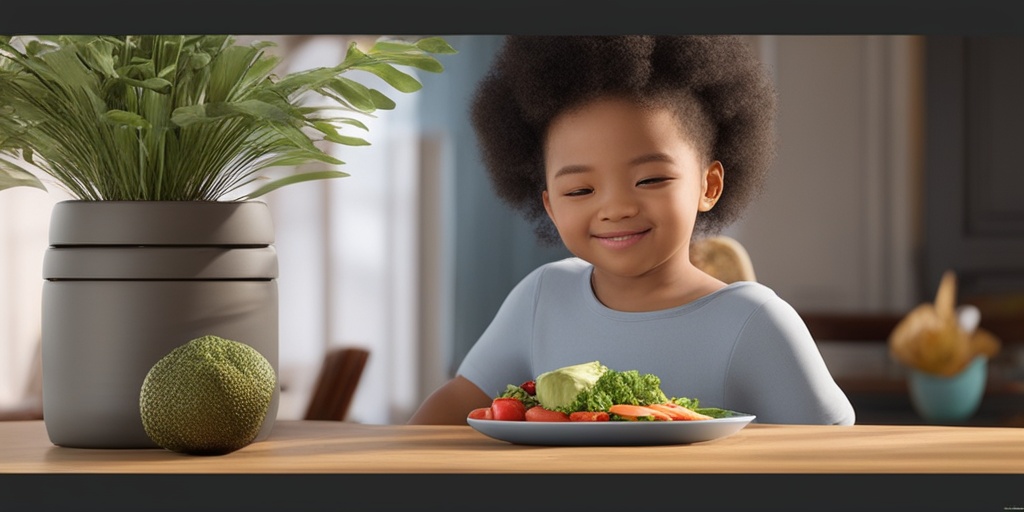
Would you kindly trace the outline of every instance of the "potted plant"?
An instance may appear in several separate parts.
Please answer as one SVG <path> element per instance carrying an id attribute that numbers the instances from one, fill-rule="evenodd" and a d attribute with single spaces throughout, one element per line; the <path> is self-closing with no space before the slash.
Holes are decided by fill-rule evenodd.
<path id="1" fill-rule="evenodd" d="M 934 302 L 921 304 L 911 310 L 894 328 L 888 340 L 890 356 L 908 369 L 907 382 L 912 406 L 926 421 L 938 423 L 958 423 L 966 421 L 977 411 L 983 397 L 987 382 L 989 360 L 1000 352 L 1002 342 L 992 332 L 980 327 L 981 316 L 978 307 L 968 304 L 956 307 L 956 273 L 951 269 L 943 273 Z"/>
<path id="2" fill-rule="evenodd" d="M 0 190 L 21 185 L 46 189 L 41 177 L 50 179 L 75 198 L 55 204 L 50 227 L 50 244 L 44 262 L 43 313 L 43 417 L 52 443 L 64 446 L 104 448 L 155 447 L 141 426 L 138 393 L 148 368 L 172 349 L 196 337 L 211 334 L 253 345 L 277 369 L 277 263 L 269 211 L 257 198 L 280 187 L 297 183 L 348 176 L 325 147 L 367 145 L 360 117 L 396 107 L 386 94 L 347 77 L 355 70 L 374 74 L 396 91 L 410 94 L 422 86 L 403 66 L 439 74 L 444 69 L 434 55 L 456 53 L 442 38 L 431 37 L 410 41 L 382 38 L 365 51 L 352 42 L 340 64 L 277 76 L 274 71 L 281 58 L 266 51 L 273 43 L 236 44 L 236 37 L 226 35 L 0 36 Z M 276 395 L 257 441 L 268 435 L 276 412 Z M 282 177 L 270 178 L 270 169 L 293 169 Z"/>

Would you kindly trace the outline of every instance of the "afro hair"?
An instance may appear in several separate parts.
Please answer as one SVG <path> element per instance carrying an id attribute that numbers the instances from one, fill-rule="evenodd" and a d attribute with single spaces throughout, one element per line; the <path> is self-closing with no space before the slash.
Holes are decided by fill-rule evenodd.
<path id="1" fill-rule="evenodd" d="M 697 216 L 695 236 L 714 234 L 740 217 L 744 209 L 761 191 L 775 148 L 774 121 L 777 100 L 770 76 L 745 42 L 737 36 L 716 35 L 696 36 L 625 36 L 508 36 L 488 72 L 478 86 L 471 107 L 471 118 L 483 160 L 497 196 L 532 222 L 539 240 L 548 244 L 558 243 L 558 234 L 543 208 L 542 193 L 545 189 L 544 146 L 547 127 L 559 114 L 601 96 L 613 96 L 672 109 L 701 156 L 721 162 L 726 172 L 726 186 L 714 208 Z"/>

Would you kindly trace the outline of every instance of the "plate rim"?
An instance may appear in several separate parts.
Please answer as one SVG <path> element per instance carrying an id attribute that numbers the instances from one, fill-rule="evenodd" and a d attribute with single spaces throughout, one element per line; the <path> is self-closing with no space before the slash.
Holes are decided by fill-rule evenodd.
<path id="1" fill-rule="evenodd" d="M 500 424 L 521 424 L 544 425 L 548 426 L 553 425 L 571 425 L 575 426 L 587 424 L 607 425 L 611 424 L 628 425 L 678 424 L 713 423 L 753 422 L 757 415 L 741 413 L 737 413 L 734 415 L 726 417 L 701 420 L 644 421 L 622 421 L 618 420 L 612 421 L 536 421 L 514 420 L 501 420 L 470 418 L 465 419 L 470 426 L 475 423 Z"/>
<path id="2" fill-rule="evenodd" d="M 741 430 L 756 419 L 756 415 L 734 411 L 732 416 L 702 420 L 648 421 L 636 422 L 632 421 L 590 422 L 545 422 L 517 420 L 491 420 L 470 418 L 466 419 L 468 425 L 481 434 L 496 440 L 518 445 L 553 446 L 599 446 L 691 444 L 715 440 L 730 436 Z M 687 427 L 693 427 L 702 432 L 706 426 L 729 425 L 723 435 L 685 435 Z M 587 432 L 589 435 L 603 430 L 611 435 L 605 438 L 575 439 L 566 442 L 563 436 L 570 432 Z M 556 432 L 555 436 L 545 440 L 537 431 Z M 651 428 L 651 438 L 635 434 Z M 590 423 L 595 423 L 601 426 L 582 426 Z M 619 424 L 614 427 L 609 424 Z"/>

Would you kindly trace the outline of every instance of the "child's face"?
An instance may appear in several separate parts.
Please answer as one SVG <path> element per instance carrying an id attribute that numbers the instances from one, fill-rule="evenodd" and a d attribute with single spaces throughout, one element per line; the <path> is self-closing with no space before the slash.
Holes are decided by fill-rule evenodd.
<path id="1" fill-rule="evenodd" d="M 671 110 L 666 108 L 644 109 L 620 99 L 600 99 L 558 116 L 549 127 L 545 148 L 546 190 L 543 194 L 544 205 L 566 247 L 575 255 L 593 264 L 598 271 L 625 277 L 637 277 L 661 270 L 680 271 L 689 267 L 688 248 L 698 211 L 708 211 L 720 195 L 723 183 L 723 170 L 719 162 L 704 164 Z"/>

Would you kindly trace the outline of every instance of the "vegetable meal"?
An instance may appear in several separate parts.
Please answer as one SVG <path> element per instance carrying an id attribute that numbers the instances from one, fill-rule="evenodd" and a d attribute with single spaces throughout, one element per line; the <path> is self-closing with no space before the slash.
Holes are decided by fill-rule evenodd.
<path id="1" fill-rule="evenodd" d="M 493 399 L 489 407 L 475 409 L 467 415 L 471 419 L 548 422 L 611 421 L 682 421 L 705 420 L 729 416 L 732 411 L 713 407 L 699 407 L 699 399 L 686 397 L 669 397 L 661 390 L 659 377 L 634 370 L 618 371 L 611 369 L 596 360 L 549 371 L 519 385 L 510 384 Z"/>

